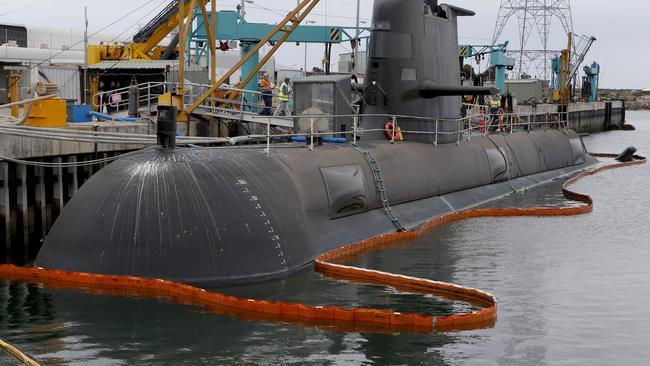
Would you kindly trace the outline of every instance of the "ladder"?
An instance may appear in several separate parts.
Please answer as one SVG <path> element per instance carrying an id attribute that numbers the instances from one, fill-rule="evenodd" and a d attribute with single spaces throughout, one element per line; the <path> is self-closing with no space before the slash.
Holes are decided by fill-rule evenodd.
<path id="1" fill-rule="evenodd" d="M 362 149 L 356 145 L 351 145 L 361 153 L 370 166 L 375 184 L 376 190 L 380 197 L 385 213 L 397 230 L 398 232 L 402 232 L 406 231 L 404 227 L 400 222 L 398 216 L 393 212 L 388 199 L 381 170 L 374 156 L 368 151 Z"/>

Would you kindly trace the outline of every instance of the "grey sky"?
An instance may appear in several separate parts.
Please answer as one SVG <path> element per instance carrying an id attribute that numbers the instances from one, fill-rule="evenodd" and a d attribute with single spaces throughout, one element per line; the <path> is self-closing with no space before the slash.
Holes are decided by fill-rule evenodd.
<path id="1" fill-rule="evenodd" d="M 637 0 L 619 0 L 613 6 L 601 1 L 585 0 L 572 0 L 572 7 L 575 33 L 595 36 L 598 40 L 587 57 L 586 62 L 598 61 L 602 66 L 602 87 L 617 88 L 650 88 L 650 73 L 642 71 L 646 53 L 646 38 L 650 32 L 650 22 L 646 19 L 650 11 L 650 2 Z M 101 28 L 142 5 L 147 1 L 121 0 L 99 1 L 55 0 L 0 0 L 0 23 L 9 23 L 66 30 L 72 29 L 81 30 L 83 26 L 83 6 L 88 5 L 91 33 Z M 462 43 L 476 44 L 487 43 L 491 40 L 500 0 L 450 0 L 449 3 L 476 11 L 477 16 L 461 19 L 459 32 Z M 314 20 L 319 24 L 353 25 L 356 6 L 355 0 L 322 0 L 309 19 Z M 255 0 L 255 4 L 247 4 L 247 20 L 259 22 L 272 22 L 280 20 L 282 11 L 287 12 L 296 0 Z M 137 25 L 151 18 L 147 13 L 160 8 L 170 0 L 154 0 L 149 5 L 107 30 L 108 33 L 117 34 L 125 32 L 124 38 L 135 32 Z M 278 53 L 278 63 L 303 67 L 304 47 L 297 47 L 293 44 L 288 44 Z M 565 47 L 566 41 L 559 24 L 554 21 L 551 33 L 550 47 L 559 49 Z M 308 68 L 321 63 L 323 45 L 309 45 Z M 514 20 L 506 30 L 502 39 L 511 39 L 511 45 L 518 47 L 518 33 Z M 368 21 L 371 16 L 373 0 L 361 0 L 361 18 Z M 238 1 L 228 0 L 217 0 L 219 9 L 234 9 Z M 349 44 L 335 47 L 335 52 L 344 52 L 349 49 Z M 533 46 L 536 40 L 534 34 L 531 39 Z"/>

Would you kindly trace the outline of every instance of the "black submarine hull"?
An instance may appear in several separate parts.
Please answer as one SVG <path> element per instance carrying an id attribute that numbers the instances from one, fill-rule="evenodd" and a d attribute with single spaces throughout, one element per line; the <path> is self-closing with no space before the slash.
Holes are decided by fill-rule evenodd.
<path id="1" fill-rule="evenodd" d="M 457 18 L 473 13 L 429 0 L 375 0 L 367 69 L 360 105 L 359 129 L 362 141 L 357 148 L 349 144 L 319 146 L 313 151 L 302 146 L 272 145 L 269 155 L 254 147 L 171 149 L 146 150 L 111 163 L 85 184 L 67 205 L 44 242 L 35 264 L 41 267 L 71 271 L 162 278 L 185 282 L 245 280 L 280 275 L 310 263 L 316 256 L 329 250 L 405 227 L 413 227 L 441 214 L 465 209 L 512 192 L 513 187 L 526 187 L 579 170 L 594 162 L 575 133 L 557 129 L 473 137 L 460 141 L 460 92 L 485 93 L 492 89 L 461 89 L 458 56 Z M 397 116 L 406 141 L 392 144 L 385 140 L 384 129 L 389 116 Z M 388 200 L 400 222 L 397 226 L 385 211 L 384 201 L 375 186 L 376 179 L 382 179 Z M 314 100 L 306 93 L 293 97 Z M 328 131 L 347 130 L 333 125 Z M 382 172 L 372 170 L 375 162 Z M 341 102 L 343 111 L 350 101 Z"/>
<path id="2" fill-rule="evenodd" d="M 310 263 L 317 255 L 341 246 L 395 230 L 382 205 L 369 163 L 359 151 L 349 144 L 326 144 L 311 151 L 303 146 L 278 145 L 265 155 L 260 148 L 198 148 L 170 150 L 152 149 L 115 161 L 91 178 L 70 201 L 44 241 L 35 264 L 45 268 L 94 273 L 162 278 L 185 282 L 235 281 L 281 275 Z M 439 145 L 411 142 L 392 144 L 382 141 L 360 143 L 359 148 L 370 153 L 380 168 L 389 201 L 404 227 L 413 227 L 435 216 L 468 208 L 512 192 L 512 187 L 528 187 L 582 169 L 595 161 L 585 150 L 579 137 L 571 131 L 541 130 L 530 132 L 474 137 L 457 145 Z"/>

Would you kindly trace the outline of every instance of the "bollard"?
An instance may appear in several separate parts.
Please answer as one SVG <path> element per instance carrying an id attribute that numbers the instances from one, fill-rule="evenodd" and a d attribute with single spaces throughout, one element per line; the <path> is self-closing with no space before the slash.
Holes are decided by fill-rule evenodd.
<path id="1" fill-rule="evenodd" d="M 138 89 L 137 85 L 133 84 L 131 84 L 128 89 L 128 113 L 130 117 L 138 117 Z"/>
<path id="2" fill-rule="evenodd" d="M 177 115 L 177 108 L 174 106 L 158 106 L 157 131 L 156 129 L 157 142 L 159 146 L 165 149 L 175 149 L 176 145 L 176 139 L 177 123 L 176 119 Z"/>

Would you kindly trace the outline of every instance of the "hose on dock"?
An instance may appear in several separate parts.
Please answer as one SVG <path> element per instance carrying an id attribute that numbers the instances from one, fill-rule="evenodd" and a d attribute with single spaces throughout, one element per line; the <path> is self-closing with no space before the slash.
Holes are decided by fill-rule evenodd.
<path id="1" fill-rule="evenodd" d="M 372 284 L 392 287 L 398 290 L 432 295 L 466 302 L 481 309 L 472 312 L 442 316 L 400 313 L 395 311 L 364 308 L 347 309 L 331 306 L 313 306 L 301 304 L 238 298 L 176 282 L 158 279 L 70 272 L 32 267 L 21 267 L 10 265 L 0 265 L 0 277 L 12 280 L 27 281 L 57 288 L 66 287 L 90 290 L 94 294 L 98 293 L 123 296 L 137 296 L 153 298 L 163 298 L 181 304 L 202 306 L 214 313 L 235 315 L 242 319 L 270 322 L 286 322 L 344 332 L 374 332 L 391 334 L 404 332 L 429 333 L 436 331 L 454 331 L 487 328 L 495 325 L 497 314 L 497 299 L 485 291 L 453 284 L 359 268 L 343 264 L 372 251 L 379 250 L 401 242 L 419 237 L 428 231 L 446 224 L 467 219 L 489 217 L 520 217 L 567 216 L 590 213 L 593 209 L 593 201 L 590 196 L 572 191 L 569 187 L 584 178 L 610 169 L 646 164 L 644 159 L 628 162 L 618 162 L 581 173 L 565 182 L 562 187 L 564 197 L 583 204 L 570 207 L 501 208 L 473 209 L 451 213 L 430 220 L 415 230 L 391 233 L 341 247 L 318 256 L 315 261 L 315 270 L 329 277 L 357 283 Z M 602 157 L 615 158 L 613 154 L 598 154 Z"/>
<path id="2" fill-rule="evenodd" d="M 97 112 L 92 111 L 87 114 L 91 117 L 95 117 L 102 120 L 112 121 L 119 122 L 138 122 L 139 120 L 138 118 L 130 117 L 118 117 L 98 112 Z"/>

